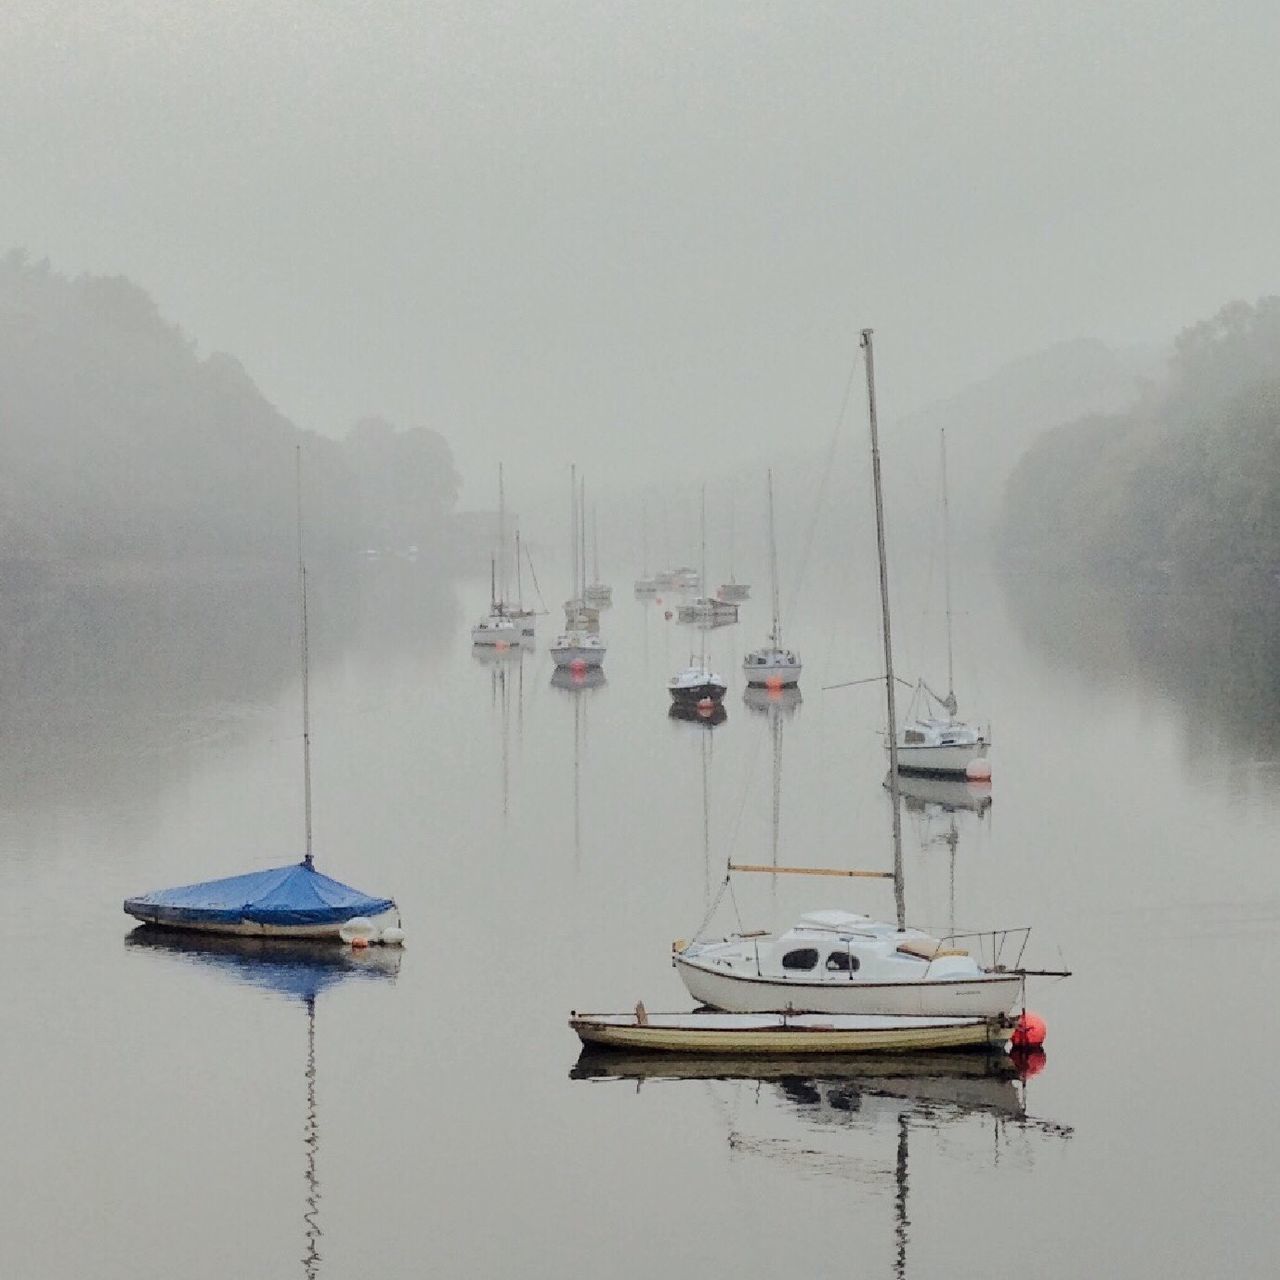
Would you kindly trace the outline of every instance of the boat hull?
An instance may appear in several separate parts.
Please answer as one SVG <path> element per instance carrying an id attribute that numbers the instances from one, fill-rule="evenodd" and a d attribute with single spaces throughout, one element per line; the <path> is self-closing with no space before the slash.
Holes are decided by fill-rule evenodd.
<path id="1" fill-rule="evenodd" d="M 343 920 L 307 925 L 281 925 L 263 924 L 245 920 L 235 921 L 202 921 L 194 919 L 179 919 L 162 909 L 145 907 L 127 902 L 125 912 L 146 924 L 169 930 L 208 935 L 289 939 L 339 939 L 341 929 L 353 916 Z M 394 909 L 367 918 L 378 932 L 401 923 L 399 911 Z"/>
<path id="2" fill-rule="evenodd" d="M 636 1051 L 694 1054 L 797 1057 L 818 1054 L 885 1053 L 970 1049 L 1004 1051 L 1014 1027 L 1010 1019 L 971 1017 L 926 1017 L 799 1015 L 748 1015 L 698 1011 L 690 1014 L 571 1015 L 570 1025 L 585 1045 Z"/>
<path id="3" fill-rule="evenodd" d="M 758 688 L 780 687 L 785 688 L 797 685 L 802 671 L 802 664 L 797 662 L 787 663 L 767 661 L 763 663 L 744 661 L 743 670 L 748 686 Z"/>
<path id="4" fill-rule="evenodd" d="M 964 777 L 970 764 L 986 758 L 990 745 L 985 742 L 941 745 L 900 743 L 897 748 L 898 766 L 900 772 L 937 776 Z"/>
<path id="5" fill-rule="evenodd" d="M 599 668 L 603 664 L 605 653 L 603 648 L 570 645 L 553 647 L 551 652 L 555 665 L 559 668 L 570 669 L 579 665 L 591 668 Z"/>
<path id="6" fill-rule="evenodd" d="M 996 1017 L 1010 1012 L 1020 997 L 1022 982 L 1018 974 L 992 974 L 985 977 L 874 983 L 849 980 L 816 983 L 729 973 L 690 961 L 677 953 L 673 962 L 689 994 L 699 1003 L 727 1012 L 762 1013 L 791 1010 L 837 1015 Z"/>
<path id="7" fill-rule="evenodd" d="M 726 692 L 726 686 L 718 682 L 707 681 L 692 686 L 668 687 L 673 702 L 680 705 L 694 706 L 706 700 L 717 703 L 722 701 Z"/>
<path id="8" fill-rule="evenodd" d="M 473 645 L 481 647 L 508 648 L 519 645 L 522 634 L 520 628 L 514 626 L 501 628 L 479 626 L 472 628 L 472 639 Z"/>

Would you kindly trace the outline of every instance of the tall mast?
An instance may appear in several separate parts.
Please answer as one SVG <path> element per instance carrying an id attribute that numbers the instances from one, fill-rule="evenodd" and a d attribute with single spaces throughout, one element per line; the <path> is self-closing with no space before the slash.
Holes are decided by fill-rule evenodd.
<path id="1" fill-rule="evenodd" d="M 774 502 L 772 468 L 768 469 L 768 503 L 772 616 L 772 641 L 776 649 L 781 647 L 780 611 L 774 515 Z"/>
<path id="2" fill-rule="evenodd" d="M 522 608 L 523 604 L 520 535 L 517 523 L 515 530 L 515 559 L 516 581 L 516 595 L 517 607 Z"/>
<path id="3" fill-rule="evenodd" d="M 596 504 L 593 500 L 592 513 L 592 582 L 598 584 L 600 581 L 598 562 L 598 514 Z"/>
<path id="4" fill-rule="evenodd" d="M 642 578 L 648 579 L 648 553 L 647 530 L 647 502 L 642 497 Z"/>
<path id="5" fill-rule="evenodd" d="M 505 527 L 505 502 L 503 464 L 499 461 L 498 468 L 499 512 L 498 551 L 499 572 L 498 585 L 499 594 L 498 599 L 505 609 L 507 590 Z"/>
<path id="6" fill-rule="evenodd" d="M 895 899 L 898 930 L 905 929 L 905 894 L 903 874 L 895 687 L 895 678 L 893 666 L 884 513 L 874 378 L 873 330 L 868 328 L 861 331 L 861 347 L 865 350 L 876 523 L 884 655 L 889 757 L 889 786 L 892 809 Z"/>
<path id="7" fill-rule="evenodd" d="M 701 489 L 700 516 L 700 571 L 702 610 L 703 617 L 699 624 L 700 638 L 700 668 L 705 672 L 707 667 L 706 654 L 706 642 L 707 624 L 709 620 L 710 598 L 707 586 L 706 563 L 706 485 L 704 480 Z"/>
<path id="8" fill-rule="evenodd" d="M 309 663 L 306 574 L 303 552 L 302 452 L 300 444 L 296 449 L 297 538 L 301 623 L 301 670 L 304 772 L 305 853 L 304 865 L 310 869 L 313 865 L 311 766 L 309 718 Z"/>
<path id="9" fill-rule="evenodd" d="M 943 546 L 947 655 L 948 695 L 947 703 L 949 714 L 955 716 L 956 702 L 954 691 L 952 634 L 952 609 L 949 534 L 949 514 L 945 435 L 945 428 L 940 431 L 942 500 Z"/>
<path id="10" fill-rule="evenodd" d="M 576 475 L 576 465 L 571 463 L 571 572 L 572 576 L 571 589 L 571 600 L 576 601 L 579 595 L 578 588 L 578 544 L 577 521 L 577 497 L 578 489 Z"/>
<path id="11" fill-rule="evenodd" d="M 729 583 L 735 583 L 736 579 L 734 571 L 735 516 L 736 505 L 734 492 L 731 488 L 730 500 L 729 545 Z"/>
<path id="12" fill-rule="evenodd" d="M 581 575 L 581 580 L 578 597 L 585 602 L 585 595 L 587 566 L 586 541 L 585 476 L 579 478 L 579 509 L 578 513 L 579 523 L 579 559 Z"/>

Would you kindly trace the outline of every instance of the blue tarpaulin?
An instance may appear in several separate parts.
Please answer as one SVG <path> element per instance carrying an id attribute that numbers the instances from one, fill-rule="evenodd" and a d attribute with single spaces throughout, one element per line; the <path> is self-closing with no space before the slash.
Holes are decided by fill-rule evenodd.
<path id="1" fill-rule="evenodd" d="M 265 926 L 287 927 L 338 924 L 357 916 L 374 916 L 395 908 L 393 899 L 370 896 L 320 873 L 304 863 L 158 891 L 125 900 L 124 911 L 144 922 L 177 926 L 250 923 Z"/>

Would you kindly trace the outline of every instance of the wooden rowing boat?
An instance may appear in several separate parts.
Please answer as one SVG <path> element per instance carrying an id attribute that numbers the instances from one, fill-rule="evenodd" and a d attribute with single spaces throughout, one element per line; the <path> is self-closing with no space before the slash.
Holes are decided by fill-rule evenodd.
<path id="1" fill-rule="evenodd" d="M 955 1049 L 1005 1050 L 1015 1023 L 1007 1017 L 928 1017 L 794 1013 L 728 1013 L 712 1010 L 677 1013 L 649 1013 L 640 1004 L 634 1013 L 596 1014 L 571 1013 L 569 1024 L 585 1045 L 655 1052 L 674 1053 L 802 1056 L 815 1054 L 894 1053 Z"/>

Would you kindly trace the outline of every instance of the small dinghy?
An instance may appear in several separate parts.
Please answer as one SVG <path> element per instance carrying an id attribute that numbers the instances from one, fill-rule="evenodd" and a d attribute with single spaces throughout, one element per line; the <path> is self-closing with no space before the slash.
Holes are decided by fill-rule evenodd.
<path id="1" fill-rule="evenodd" d="M 1016 1021 L 1007 1017 L 927 1017 L 783 1013 L 767 1014 L 737 1014 L 704 1009 L 683 1013 L 648 1013 L 640 1003 L 632 1014 L 571 1014 L 569 1024 L 585 1045 L 656 1052 L 767 1055 L 845 1054 L 867 1052 L 912 1052 L 947 1049 L 1004 1050 L 1013 1034 Z"/>

